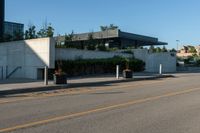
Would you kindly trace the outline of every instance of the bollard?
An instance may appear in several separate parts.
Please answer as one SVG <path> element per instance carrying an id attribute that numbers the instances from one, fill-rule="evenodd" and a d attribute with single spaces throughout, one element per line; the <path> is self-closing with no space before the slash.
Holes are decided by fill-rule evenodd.
<path id="1" fill-rule="evenodd" d="M 49 67 L 45 66 L 44 75 L 44 85 L 48 85 L 48 68 Z"/>
<path id="2" fill-rule="evenodd" d="M 119 65 L 116 65 L 116 78 L 119 79 Z"/>
<path id="3" fill-rule="evenodd" d="M 162 75 L 162 64 L 160 64 L 159 74 Z"/>
<path id="4" fill-rule="evenodd" d="M 4 73 L 3 75 L 4 70 L 3 72 L 3 65 L 1 68 L 1 77 L 3 80 L 4 77 Z"/>

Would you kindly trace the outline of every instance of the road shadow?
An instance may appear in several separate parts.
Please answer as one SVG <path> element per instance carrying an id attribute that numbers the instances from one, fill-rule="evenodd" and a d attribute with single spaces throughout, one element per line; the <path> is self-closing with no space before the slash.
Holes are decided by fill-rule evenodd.
<path id="1" fill-rule="evenodd" d="M 171 75 L 166 75 L 164 76 L 159 76 L 143 78 L 123 79 L 118 79 L 120 80 L 115 79 L 107 81 L 88 82 L 80 83 L 69 83 L 66 85 L 55 85 L 45 86 L 34 88 L 35 87 L 25 88 L 21 88 L 9 90 L 0 90 L 0 98 L 8 95 L 19 94 L 28 93 L 37 92 L 41 92 L 57 90 L 62 89 L 69 89 L 85 87 L 102 87 L 113 86 L 118 83 L 124 83 L 137 81 L 150 80 L 154 81 L 157 80 L 162 80 L 164 78 L 172 78 L 175 76 Z"/>
<path id="2" fill-rule="evenodd" d="M 17 84 L 20 83 L 18 84 L 23 83 L 30 83 L 39 82 L 42 80 L 38 80 L 26 79 L 7 79 L 5 80 L 0 80 L 0 85 L 7 84 Z"/>

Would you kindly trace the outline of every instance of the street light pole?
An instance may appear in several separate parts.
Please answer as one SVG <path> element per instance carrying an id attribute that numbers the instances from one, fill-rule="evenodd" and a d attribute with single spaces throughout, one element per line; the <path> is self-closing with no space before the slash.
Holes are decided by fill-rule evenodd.
<path id="1" fill-rule="evenodd" d="M 179 49 L 179 42 L 181 41 L 177 40 L 176 39 L 177 45 L 177 53 Z"/>

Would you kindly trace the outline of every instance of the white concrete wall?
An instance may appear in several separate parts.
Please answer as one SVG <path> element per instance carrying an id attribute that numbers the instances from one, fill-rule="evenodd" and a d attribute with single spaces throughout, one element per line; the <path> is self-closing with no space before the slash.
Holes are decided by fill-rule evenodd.
<path id="1" fill-rule="evenodd" d="M 146 49 L 134 49 L 132 50 L 134 54 L 134 57 L 143 61 L 146 62 L 147 58 L 149 55 L 148 50 Z"/>
<path id="2" fill-rule="evenodd" d="M 1 43 L 0 46 L 0 70 L 2 65 L 3 69 L 3 73 L 4 79 L 6 76 L 6 69 L 8 70 L 8 74 L 12 72 L 15 68 L 20 66 L 21 68 L 12 75 L 11 78 L 24 78 L 37 79 L 37 69 L 39 68 L 43 68 L 47 65 L 50 69 L 55 67 L 55 43 L 53 39 L 49 38 L 42 38 L 40 39 L 35 39 L 20 41 Z M 1 72 L 0 74 L 0 79 L 1 77 Z"/>
<path id="3" fill-rule="evenodd" d="M 142 60 L 146 63 L 145 70 L 147 72 L 155 72 L 159 73 L 159 68 L 161 63 L 162 64 L 163 70 L 162 68 L 163 72 L 176 72 L 176 54 L 174 53 L 169 52 L 159 53 L 149 53 L 147 49 L 135 49 L 133 50 L 135 58 Z"/>
<path id="4" fill-rule="evenodd" d="M 167 53 L 153 53 L 148 55 L 146 61 L 146 71 L 151 72 L 155 72 L 159 73 L 159 69 L 161 63 L 162 65 L 162 71 L 165 72 L 176 72 L 176 55 L 174 53 L 170 53 L 166 52 Z"/>
<path id="5" fill-rule="evenodd" d="M 81 59 L 79 58 L 84 59 L 98 59 L 107 58 L 111 58 L 115 56 L 132 57 L 134 56 L 130 54 L 124 54 L 120 52 L 108 52 L 98 51 L 86 50 L 72 49 L 56 48 L 56 59 L 63 60 L 70 60 Z"/>
<path id="6" fill-rule="evenodd" d="M 133 49 L 134 57 L 141 60 L 145 62 L 146 66 L 145 67 L 145 71 L 148 72 L 159 72 L 159 67 L 161 63 L 163 67 L 163 72 L 175 72 L 176 70 L 176 56 L 171 56 L 174 54 L 172 53 L 167 53 L 169 52 L 163 53 L 149 53 L 147 49 Z M 93 51 L 84 50 L 72 49 L 65 49 L 59 48 L 57 49 L 56 50 L 56 59 L 59 60 L 59 59 L 64 60 L 73 60 L 81 58 L 82 59 L 96 59 L 107 58 L 111 58 L 115 56 L 131 57 L 133 56 L 132 54 L 128 54 L 122 53 L 122 49 L 121 51 L 111 52 Z"/>

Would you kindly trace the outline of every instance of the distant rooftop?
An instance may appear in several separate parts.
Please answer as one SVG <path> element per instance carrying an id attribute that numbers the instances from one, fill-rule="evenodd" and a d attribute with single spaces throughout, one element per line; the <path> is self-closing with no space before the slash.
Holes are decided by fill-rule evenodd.
<path id="1" fill-rule="evenodd" d="M 93 39 L 101 40 L 118 39 L 129 41 L 129 43 L 133 42 L 135 43 L 137 41 L 139 45 L 143 46 L 154 45 L 167 45 L 167 43 L 165 42 L 160 42 L 158 39 L 158 38 L 142 35 L 135 34 L 121 31 L 122 30 L 116 29 L 114 30 L 109 30 L 96 32 L 82 33 L 78 34 L 74 34 L 73 39 L 71 40 L 76 41 L 87 41 L 90 34 L 92 34 Z M 61 36 L 56 38 L 59 40 L 63 40 L 64 41 L 65 36 Z"/>

